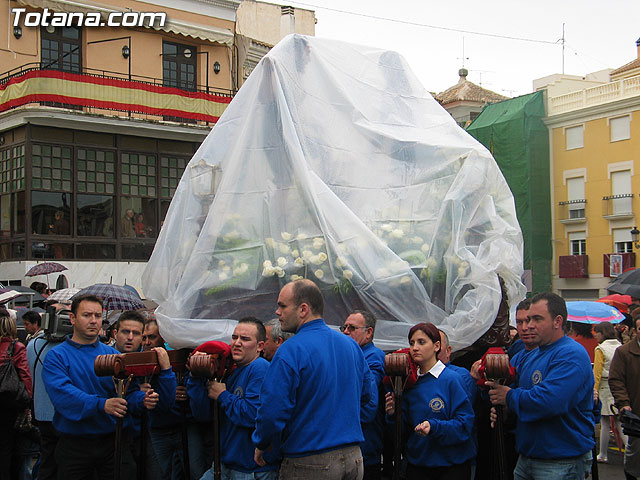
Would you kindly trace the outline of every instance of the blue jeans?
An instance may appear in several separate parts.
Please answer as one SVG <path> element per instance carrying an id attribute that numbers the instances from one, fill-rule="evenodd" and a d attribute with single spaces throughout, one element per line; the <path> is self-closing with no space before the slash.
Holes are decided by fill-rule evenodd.
<path id="1" fill-rule="evenodd" d="M 150 429 L 150 435 L 152 447 L 164 477 L 167 480 L 182 480 L 183 476 L 183 455 L 181 430 L 179 426 L 173 428 Z M 192 480 L 198 480 L 206 470 L 210 463 L 207 452 L 202 433 L 202 425 L 197 423 L 188 423 L 188 446 L 190 474 Z"/>
<path id="2" fill-rule="evenodd" d="M 514 480 L 584 480 L 591 471 L 592 459 L 592 452 L 590 451 L 583 455 L 564 459 L 547 460 L 543 459 L 536 459 L 520 455 L 514 473 Z"/>
<path id="3" fill-rule="evenodd" d="M 242 472 L 228 468 L 223 464 L 221 467 L 222 480 L 278 480 L 278 471 L 259 472 L 249 473 Z M 213 466 L 203 474 L 200 480 L 214 480 L 214 469 Z"/>

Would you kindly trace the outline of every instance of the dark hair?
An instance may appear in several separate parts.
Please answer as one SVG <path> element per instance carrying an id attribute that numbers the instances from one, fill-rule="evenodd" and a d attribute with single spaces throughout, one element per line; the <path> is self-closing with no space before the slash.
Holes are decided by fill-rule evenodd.
<path id="1" fill-rule="evenodd" d="M 370 327 L 374 330 L 372 331 L 375 332 L 376 323 L 376 319 L 375 317 L 371 312 L 363 310 L 354 310 L 349 314 L 351 315 L 358 314 L 362 315 L 365 321 L 365 325 L 366 327 Z"/>
<path id="2" fill-rule="evenodd" d="M 244 317 L 239 320 L 238 324 L 244 323 L 245 324 L 251 324 L 255 326 L 257 331 L 257 342 L 263 341 L 262 342 L 266 341 L 266 329 L 263 323 L 255 317 L 249 316 L 248 317 Z"/>
<path id="3" fill-rule="evenodd" d="M 517 305 L 516 310 L 516 311 L 525 310 L 529 310 L 532 302 L 531 301 L 530 299 L 524 299 Z"/>
<path id="4" fill-rule="evenodd" d="M 604 339 L 604 340 L 609 339 L 613 339 L 617 338 L 614 326 L 609 322 L 601 322 L 603 323 L 596 324 L 593 329 L 596 333 L 601 333 Z"/>
<path id="5" fill-rule="evenodd" d="M 531 300 L 532 305 L 541 301 L 546 300 L 547 302 L 547 308 L 552 318 L 552 319 L 559 315 L 562 317 L 562 326 L 566 331 L 567 321 L 567 310 L 565 300 L 557 294 L 549 292 L 543 292 L 535 295 Z"/>
<path id="6" fill-rule="evenodd" d="M 81 302 L 86 301 L 100 304 L 102 309 L 104 307 L 102 299 L 92 294 L 85 294 L 73 298 L 70 309 L 74 316 L 76 315 L 78 307 Z"/>
<path id="7" fill-rule="evenodd" d="M 579 322 L 573 322 L 569 322 L 570 329 L 578 335 L 585 338 L 589 339 L 594 338 L 592 329 L 593 329 L 592 325 Z"/>
<path id="8" fill-rule="evenodd" d="M 634 322 L 639 318 L 640 318 L 640 307 L 636 307 L 635 309 L 631 310 L 631 317 Z"/>
<path id="9" fill-rule="evenodd" d="M 23 324 L 25 320 L 26 322 L 37 324 L 39 328 L 41 325 L 41 316 L 38 312 L 32 310 L 25 312 L 22 316 Z"/>
<path id="10" fill-rule="evenodd" d="M 31 283 L 29 288 L 41 294 L 46 293 L 47 287 L 45 283 L 37 281 L 35 281 Z"/>
<path id="11" fill-rule="evenodd" d="M 410 341 L 413 335 L 418 331 L 422 331 L 430 338 L 433 343 L 439 342 L 440 347 L 436 352 L 436 356 L 440 351 L 442 344 L 440 334 L 440 332 L 437 327 L 433 324 L 429 322 L 423 322 L 415 325 L 409 330 L 408 339 Z"/>
<path id="12" fill-rule="evenodd" d="M 142 314 L 136 311 L 124 311 L 118 318 L 117 323 L 116 330 L 119 330 L 121 322 L 126 321 L 134 321 L 139 322 L 144 329 L 145 320 Z"/>
<path id="13" fill-rule="evenodd" d="M 315 283 L 307 279 L 300 279 L 292 282 L 292 294 L 295 307 L 302 305 L 301 304 L 306 302 L 309 306 L 312 314 L 322 316 L 324 308 L 324 302 L 321 291 Z"/>

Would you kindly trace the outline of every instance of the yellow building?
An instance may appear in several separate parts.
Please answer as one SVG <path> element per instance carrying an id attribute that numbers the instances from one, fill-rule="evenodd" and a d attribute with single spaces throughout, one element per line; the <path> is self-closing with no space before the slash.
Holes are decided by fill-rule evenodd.
<path id="1" fill-rule="evenodd" d="M 636 194 L 640 189 L 640 137 L 640 39 L 637 59 L 622 67 L 589 75 L 585 78 L 560 75 L 545 78 L 534 82 L 534 87 L 547 90 L 547 123 L 550 133 L 552 197 L 553 213 L 553 248 L 554 252 L 553 289 L 567 299 L 596 299 L 607 294 L 606 287 L 613 277 L 625 269 L 635 266 L 635 255 L 630 232 L 638 222 L 635 213 L 640 211 L 640 201 Z"/>
<path id="2" fill-rule="evenodd" d="M 292 32 L 314 34 L 315 14 L 311 11 L 252 1 L 228 0 L 99 0 L 9 0 L 0 11 L 0 282 L 31 282 L 23 275 L 37 260 L 56 259 L 67 265 L 69 282 L 83 286 L 102 281 L 137 285 L 177 186 L 190 159 L 256 64 L 281 37 Z"/>

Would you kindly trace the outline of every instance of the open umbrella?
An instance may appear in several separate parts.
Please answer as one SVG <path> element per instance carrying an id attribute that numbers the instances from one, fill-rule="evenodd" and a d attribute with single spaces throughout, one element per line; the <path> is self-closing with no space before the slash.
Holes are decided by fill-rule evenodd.
<path id="1" fill-rule="evenodd" d="M 76 293 L 71 299 L 81 295 L 91 294 L 103 299 L 105 311 L 122 310 L 135 310 L 145 308 L 144 304 L 138 296 L 123 286 L 110 284 L 96 284 L 85 288 Z"/>
<path id="2" fill-rule="evenodd" d="M 64 271 L 69 269 L 67 267 L 61 264 L 54 262 L 44 262 L 39 264 L 38 264 L 29 269 L 25 275 L 31 277 L 41 275 L 47 275 L 53 273 Z"/>
<path id="3" fill-rule="evenodd" d="M 606 287 L 608 291 L 624 295 L 628 295 L 634 298 L 640 298 L 640 269 L 632 269 L 624 272 Z"/>
<path id="4" fill-rule="evenodd" d="M 1 288 L 0 291 L 0 304 L 4 304 L 10 301 L 23 295 L 22 293 L 12 289 L 8 288 Z"/>
<path id="5" fill-rule="evenodd" d="M 593 301 L 566 301 L 568 315 L 567 320 L 573 322 L 595 324 L 605 322 L 618 323 L 626 317 L 618 310 L 604 303 Z"/>
<path id="6" fill-rule="evenodd" d="M 600 302 L 614 307 L 623 313 L 629 313 L 629 306 L 632 302 L 632 298 L 628 295 L 616 294 L 614 293 L 601 298 L 596 301 Z"/>
<path id="7" fill-rule="evenodd" d="M 81 290 L 80 288 L 70 287 L 72 288 L 67 288 L 59 290 L 50 295 L 46 300 L 52 301 L 56 301 L 59 303 L 70 304 L 72 300 L 70 299 Z"/>

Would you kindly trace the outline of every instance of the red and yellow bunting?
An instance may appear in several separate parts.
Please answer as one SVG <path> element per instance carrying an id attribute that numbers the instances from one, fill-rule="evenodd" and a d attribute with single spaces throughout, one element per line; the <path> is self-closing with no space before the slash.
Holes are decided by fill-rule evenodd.
<path id="1" fill-rule="evenodd" d="M 14 78 L 0 87 L 0 112 L 31 103 L 42 102 L 55 102 L 72 105 L 131 112 L 162 116 L 171 116 L 209 122 L 216 122 L 222 114 L 232 98 L 203 92 L 190 92 L 176 88 L 159 86 L 132 81 L 63 72 L 54 70 L 36 70 Z"/>

